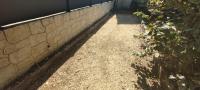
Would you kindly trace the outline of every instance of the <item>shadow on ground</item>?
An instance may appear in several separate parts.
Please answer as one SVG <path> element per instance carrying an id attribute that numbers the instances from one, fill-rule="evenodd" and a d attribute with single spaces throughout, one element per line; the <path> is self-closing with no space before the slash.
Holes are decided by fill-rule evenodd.
<path id="1" fill-rule="evenodd" d="M 152 61 L 149 63 L 153 64 L 151 68 L 152 69 L 147 68 L 142 65 L 133 63 L 131 66 L 131 67 L 135 69 L 136 74 L 138 75 L 138 79 L 136 87 L 140 88 L 140 89 L 142 88 L 144 90 L 160 90 L 160 86 L 158 80 L 158 67 L 156 66 L 156 62 Z"/>

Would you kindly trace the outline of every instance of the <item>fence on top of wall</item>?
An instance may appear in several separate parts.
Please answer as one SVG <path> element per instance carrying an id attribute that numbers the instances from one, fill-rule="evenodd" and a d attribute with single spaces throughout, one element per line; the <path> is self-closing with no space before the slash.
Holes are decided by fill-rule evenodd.
<path id="1" fill-rule="evenodd" d="M 81 7 L 91 6 L 95 4 L 104 3 L 104 2 L 113 1 L 111 0 L 0 0 L 0 27 L 4 25 L 10 24 L 13 23 L 22 21 L 36 18 L 48 15 L 65 11 L 65 12 L 69 12 L 74 9 L 83 8 Z"/>

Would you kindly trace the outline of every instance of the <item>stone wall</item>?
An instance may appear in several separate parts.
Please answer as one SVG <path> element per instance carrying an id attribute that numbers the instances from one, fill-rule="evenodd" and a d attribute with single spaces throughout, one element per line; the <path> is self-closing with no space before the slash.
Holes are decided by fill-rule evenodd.
<path id="1" fill-rule="evenodd" d="M 35 21 L 23 24 L 8 28 L 2 31 L 0 31 L 0 88 L 4 87 L 6 85 L 27 71 L 31 67 L 35 64 L 42 61 L 44 58 L 50 55 L 66 43 L 85 29 L 90 26 L 96 21 L 102 17 L 107 13 L 110 11 L 113 6 L 113 2 L 106 2 L 106 3 L 94 5 L 92 7 L 88 7 L 83 9 L 75 10 L 74 11 L 58 15 Z"/>

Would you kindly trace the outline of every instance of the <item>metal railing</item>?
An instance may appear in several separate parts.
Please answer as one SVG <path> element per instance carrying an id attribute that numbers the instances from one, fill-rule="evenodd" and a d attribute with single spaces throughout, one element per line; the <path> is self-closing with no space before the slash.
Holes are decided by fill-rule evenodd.
<path id="1" fill-rule="evenodd" d="M 66 11 L 64 12 L 69 12 L 74 9 L 80 8 L 88 6 L 92 6 L 92 5 L 101 3 L 111 1 L 113 0 L 0 0 L 0 26 L 6 25 L 8 24 L 22 21 L 36 18 L 49 15 L 52 14 L 61 12 Z"/>

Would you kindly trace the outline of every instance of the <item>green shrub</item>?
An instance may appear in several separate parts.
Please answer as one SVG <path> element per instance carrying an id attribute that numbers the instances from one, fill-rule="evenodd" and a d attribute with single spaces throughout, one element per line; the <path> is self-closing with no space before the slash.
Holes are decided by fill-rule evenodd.
<path id="1" fill-rule="evenodd" d="M 172 74 L 182 74 L 189 78 L 190 77 L 195 76 L 195 73 L 200 73 L 200 19 L 200 0 L 149 0 L 148 5 L 148 10 L 150 13 L 150 15 L 146 15 L 142 12 L 135 12 L 134 14 L 140 17 L 144 22 L 145 32 L 143 35 L 143 37 L 147 43 L 146 49 L 145 50 L 147 54 L 153 54 L 155 55 L 157 59 L 161 60 L 162 64 L 162 68 L 163 67 L 169 71 L 168 73 Z"/>

